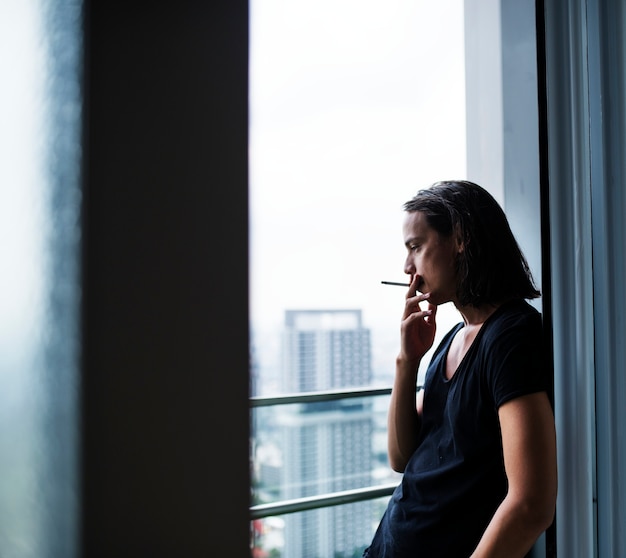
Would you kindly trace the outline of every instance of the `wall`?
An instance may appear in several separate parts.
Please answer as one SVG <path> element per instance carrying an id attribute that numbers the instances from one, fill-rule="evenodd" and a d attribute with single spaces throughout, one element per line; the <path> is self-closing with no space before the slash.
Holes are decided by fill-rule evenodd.
<path id="1" fill-rule="evenodd" d="M 247 2 L 240 0 L 197 2 L 183 0 L 174 4 L 139 2 L 86 2 L 83 242 L 83 475 L 83 556 L 248 556 L 248 455 L 247 180 Z"/>

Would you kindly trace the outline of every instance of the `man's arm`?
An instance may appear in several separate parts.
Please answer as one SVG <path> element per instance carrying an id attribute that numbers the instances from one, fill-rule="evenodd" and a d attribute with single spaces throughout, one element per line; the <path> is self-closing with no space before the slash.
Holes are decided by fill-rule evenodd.
<path id="1" fill-rule="evenodd" d="M 403 472 L 410 458 L 417 447 L 417 441 L 420 428 L 423 399 L 423 389 L 416 395 L 417 368 L 418 364 L 404 361 L 399 357 L 396 362 L 396 373 L 393 387 L 388 415 L 388 454 L 391 467 L 395 472 Z"/>
<path id="2" fill-rule="evenodd" d="M 505 468 L 508 481 L 508 493 L 493 517 L 471 558 L 523 558 L 543 531 L 549 527 L 554 517 L 557 491 L 556 441 L 553 413 L 545 391 L 517 398 L 502 405 L 499 410 Z"/>
<path id="3" fill-rule="evenodd" d="M 406 299 L 401 325 L 401 335 L 400 352 L 396 360 L 396 369 L 388 416 L 388 455 L 391 467 L 397 472 L 403 472 L 417 445 L 417 439 L 420 429 L 423 400 L 423 390 L 416 396 L 416 387 L 418 368 L 422 358 L 433 344 L 436 330 L 436 306 L 428 304 L 428 310 L 423 310 L 419 305 L 430 297 L 429 293 L 419 294 L 417 288 L 420 279 L 420 275 L 413 275 Z"/>
<path id="4" fill-rule="evenodd" d="M 406 297 L 404 312 L 402 316 L 400 352 L 396 360 L 396 369 L 388 416 L 388 455 L 391 467 L 397 472 L 403 472 L 417 445 L 417 439 L 420 428 L 423 399 L 423 390 L 416 396 L 416 383 L 420 361 L 433 344 L 436 330 L 436 306 L 428 304 L 428 310 L 423 310 L 419 305 L 430 297 L 428 293 L 420 294 L 417 290 L 420 279 L 420 275 L 413 275 Z"/>

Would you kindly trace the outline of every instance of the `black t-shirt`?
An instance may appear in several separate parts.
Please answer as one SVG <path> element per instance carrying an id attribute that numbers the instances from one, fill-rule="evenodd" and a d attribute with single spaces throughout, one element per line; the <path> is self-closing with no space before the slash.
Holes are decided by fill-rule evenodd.
<path id="1" fill-rule="evenodd" d="M 406 467 L 401 483 L 394 492 L 371 545 L 365 555 L 371 558 L 466 558 L 473 552 L 495 511 L 506 495 L 507 487 L 498 414 L 499 407 L 509 400 L 531 393 L 548 390 L 549 384 L 543 360 L 541 315 L 531 306 L 522 300 L 501 305 L 486 321 L 451 379 L 445 377 L 446 357 L 451 341 L 463 324 L 458 324 L 445 336 L 433 356 L 426 375 L 422 421 L 418 446 Z"/>

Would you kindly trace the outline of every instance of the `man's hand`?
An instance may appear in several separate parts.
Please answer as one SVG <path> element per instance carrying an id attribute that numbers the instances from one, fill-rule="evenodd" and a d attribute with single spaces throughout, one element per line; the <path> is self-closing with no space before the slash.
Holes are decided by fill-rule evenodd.
<path id="1" fill-rule="evenodd" d="M 406 301 L 401 326 L 401 346 L 399 359 L 409 362 L 419 361 L 432 346 L 434 341 L 436 330 L 436 323 L 435 318 L 437 307 L 429 303 L 427 309 L 423 310 L 419 304 L 429 299 L 430 293 L 418 293 L 418 288 L 420 276 L 415 274 L 412 278 L 406 297 Z"/>

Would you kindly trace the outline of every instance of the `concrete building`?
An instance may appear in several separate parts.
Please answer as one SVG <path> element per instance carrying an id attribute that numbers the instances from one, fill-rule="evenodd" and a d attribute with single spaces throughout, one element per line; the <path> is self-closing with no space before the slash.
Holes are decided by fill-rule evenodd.
<path id="1" fill-rule="evenodd" d="M 371 485 L 373 416 L 371 400 L 349 399 L 347 400 L 285 406 L 276 417 L 282 441 L 283 455 L 282 500 L 335 492 Z M 303 392 L 366 386 L 371 380 L 370 331 L 362 326 L 361 310 L 290 310 L 286 312 L 283 342 L 283 383 L 287 392 Z M 284 557 L 301 558 L 336 556 L 352 556 L 355 550 L 364 547 L 371 538 L 372 502 L 364 502 L 343 506 L 329 507 L 285 516 L 285 540 Z"/>

